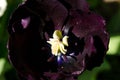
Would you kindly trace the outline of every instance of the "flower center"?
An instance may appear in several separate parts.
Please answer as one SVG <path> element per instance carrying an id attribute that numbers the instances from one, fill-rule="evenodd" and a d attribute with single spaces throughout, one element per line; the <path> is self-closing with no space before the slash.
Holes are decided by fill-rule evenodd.
<path id="1" fill-rule="evenodd" d="M 47 41 L 51 46 L 51 50 L 53 55 L 56 56 L 61 56 L 59 55 L 64 54 L 65 55 L 67 51 L 67 49 L 65 49 L 65 46 L 68 46 L 68 36 L 64 36 L 63 38 L 62 33 L 60 30 L 55 30 L 53 34 L 53 38 L 50 38 L 49 41 Z"/>

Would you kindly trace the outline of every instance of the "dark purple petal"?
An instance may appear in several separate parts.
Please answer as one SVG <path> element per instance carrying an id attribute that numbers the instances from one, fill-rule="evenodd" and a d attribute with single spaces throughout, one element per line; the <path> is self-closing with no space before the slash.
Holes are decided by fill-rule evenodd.
<path id="1" fill-rule="evenodd" d="M 61 27 L 62 27 L 65 20 L 68 14 L 68 12 L 66 8 L 60 3 L 56 0 L 44 0 L 42 3 L 45 7 L 46 12 L 48 13 L 48 17 L 49 17 L 53 20 L 55 28 L 56 29 L 61 29 Z"/>
<path id="2" fill-rule="evenodd" d="M 101 66 L 99 65 L 103 62 L 107 49 L 108 51 L 108 44 L 109 40 L 108 33 L 107 33 L 104 31 L 96 31 L 98 32 L 94 32 L 94 34 L 92 38 L 93 38 L 93 43 L 94 49 L 95 50 L 91 49 L 91 53 L 89 52 L 86 53 L 90 55 L 85 57 L 88 57 L 85 59 L 88 59 L 87 62 L 88 69 L 91 69 L 96 66 Z"/>
<path id="3" fill-rule="evenodd" d="M 63 73 L 59 72 L 57 73 L 45 72 L 44 75 L 50 78 L 48 79 L 51 80 L 77 80 L 77 78 L 76 77 L 72 77 L 72 75 L 67 75 Z"/>
<path id="4" fill-rule="evenodd" d="M 48 21 L 51 20 L 53 21 L 55 28 L 56 29 L 61 29 L 61 27 L 62 27 L 65 20 L 68 14 L 68 12 L 66 8 L 57 0 L 27 0 L 25 3 L 25 4 L 29 9 L 33 11 L 39 15 L 44 18 L 44 20 Z M 33 7 L 34 4 L 35 7 Z"/>
<path id="5" fill-rule="evenodd" d="M 49 68 L 47 68 L 49 64 L 45 63 L 48 61 L 46 61 L 49 55 L 49 52 L 51 51 L 46 52 L 48 48 L 46 48 L 44 44 L 47 42 L 43 39 L 42 38 L 42 34 L 38 32 L 42 30 L 42 26 L 41 25 L 42 23 L 40 19 L 39 20 L 39 16 L 37 16 L 31 13 L 27 10 L 26 9 L 24 6 L 20 6 L 13 14 L 14 17 L 11 18 L 10 23 L 8 28 L 10 35 L 9 42 L 8 46 L 9 44 L 9 58 L 16 69 L 20 74 L 25 76 L 27 77 L 30 73 L 33 77 L 33 73 L 35 76 L 38 72 L 41 73 L 42 73 L 43 70 L 47 70 Z M 24 25 L 21 24 L 21 20 L 29 16 L 30 16 L 30 23 L 29 23 L 27 28 L 26 29 L 22 29 L 24 28 Z M 13 27 L 15 30 L 14 32 L 12 29 Z M 44 59 L 41 58 L 44 56 Z M 41 64 L 42 62 L 42 66 Z M 44 67 L 45 66 L 47 67 Z"/>
<path id="6" fill-rule="evenodd" d="M 83 12 L 89 12 L 89 6 L 88 3 L 86 2 L 86 0 L 63 0 L 64 1 L 68 2 L 72 6 L 73 9 L 79 9 L 79 10 L 82 10 Z M 62 0 L 61 0 L 62 1 Z"/>
<path id="7" fill-rule="evenodd" d="M 98 29 L 98 31 L 103 29 L 104 31 L 105 24 L 105 20 L 100 16 L 92 12 L 88 12 L 87 13 L 85 12 L 84 14 L 84 12 L 72 10 L 71 13 L 71 17 L 72 15 L 70 22 L 71 26 L 73 26 L 74 27 L 72 31 L 77 37 L 83 37 L 91 33 L 92 32 L 97 31 Z"/>
<path id="8" fill-rule="evenodd" d="M 68 24 L 72 26 L 73 26 L 72 33 L 79 38 L 84 38 L 84 42 L 85 42 L 84 48 L 82 53 L 83 57 L 85 57 L 86 68 L 91 69 L 96 66 L 99 66 L 103 61 L 104 55 L 105 57 L 106 52 L 108 49 L 109 38 L 108 34 L 105 29 L 105 20 L 100 16 L 92 12 L 84 12 L 72 10 L 71 13 L 71 17 L 68 23 L 66 24 Z M 73 44 L 75 43 L 74 41 Z M 75 48 L 74 46 L 73 48 Z"/>

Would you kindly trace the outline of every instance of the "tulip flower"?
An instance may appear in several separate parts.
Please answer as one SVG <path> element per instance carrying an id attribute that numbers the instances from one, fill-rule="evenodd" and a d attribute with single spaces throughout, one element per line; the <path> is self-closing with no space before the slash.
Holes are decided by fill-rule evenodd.
<path id="1" fill-rule="evenodd" d="M 77 80 L 77 77 L 81 74 L 86 70 L 90 70 L 96 67 L 101 65 L 108 49 L 109 37 L 108 33 L 106 31 L 105 24 L 105 20 L 99 15 L 89 10 L 89 6 L 85 0 L 27 0 L 20 4 L 16 9 L 11 16 L 8 27 L 9 36 L 8 47 L 9 54 L 8 55 L 10 61 L 16 70 L 20 79 L 23 80 Z"/>

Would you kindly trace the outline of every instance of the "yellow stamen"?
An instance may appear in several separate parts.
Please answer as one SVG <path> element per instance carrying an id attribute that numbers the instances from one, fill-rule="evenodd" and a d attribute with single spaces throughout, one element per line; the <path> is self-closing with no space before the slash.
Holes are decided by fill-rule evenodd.
<path id="1" fill-rule="evenodd" d="M 60 30 L 55 30 L 55 32 L 53 34 L 53 38 L 50 38 L 49 41 L 47 41 L 51 46 L 52 54 L 56 56 L 60 55 L 62 52 L 62 54 L 66 54 L 67 50 L 66 51 L 65 46 L 68 46 L 68 36 L 64 36 L 63 38 L 62 33 Z M 62 42 L 61 40 L 62 38 Z"/>

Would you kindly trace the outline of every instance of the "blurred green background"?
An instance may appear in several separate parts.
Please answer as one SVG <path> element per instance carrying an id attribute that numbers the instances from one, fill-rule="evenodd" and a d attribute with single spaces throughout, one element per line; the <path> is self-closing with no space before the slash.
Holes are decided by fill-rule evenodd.
<path id="1" fill-rule="evenodd" d="M 90 9 L 95 12 L 101 15 L 105 18 L 106 22 L 107 31 L 109 32 L 110 36 L 110 40 L 109 49 L 106 56 L 103 64 L 99 67 L 94 68 L 92 71 L 86 71 L 81 75 L 79 76 L 79 80 L 120 80 L 120 0 L 87 0 L 90 5 Z M 15 9 L 17 8 L 18 4 L 22 2 L 22 0 L 0 0 L 0 80 L 18 80 L 15 70 L 11 64 L 9 62 L 8 58 L 7 43 L 9 35 L 8 36 L 7 27 L 10 16 Z"/>

